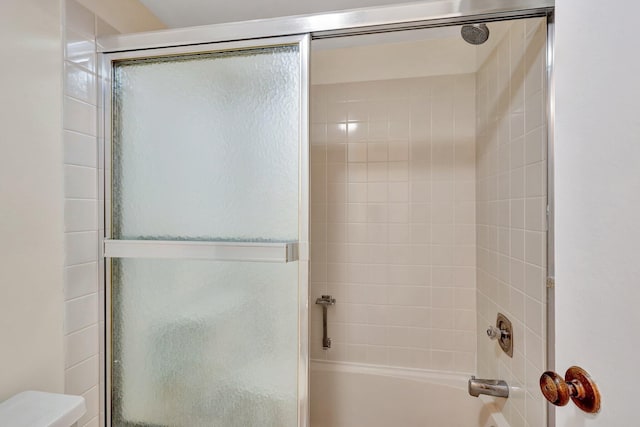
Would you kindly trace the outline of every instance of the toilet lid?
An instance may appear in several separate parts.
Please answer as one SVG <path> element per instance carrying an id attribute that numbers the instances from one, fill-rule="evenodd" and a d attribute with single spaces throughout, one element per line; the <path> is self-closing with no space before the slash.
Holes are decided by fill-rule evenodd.
<path id="1" fill-rule="evenodd" d="M 34 391 L 27 391 L 18 394 L 0 404 L 0 426 L 23 427 L 68 427 L 75 423 L 86 411 L 84 398 L 80 396 L 75 396 Z"/>

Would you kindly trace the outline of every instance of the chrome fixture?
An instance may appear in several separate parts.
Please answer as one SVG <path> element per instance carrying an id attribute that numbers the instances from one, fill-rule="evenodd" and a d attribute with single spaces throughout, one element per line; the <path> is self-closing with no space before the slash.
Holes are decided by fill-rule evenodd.
<path id="1" fill-rule="evenodd" d="M 322 306 L 323 314 L 323 339 L 322 341 L 323 345 L 323 349 L 327 349 L 331 348 L 331 342 L 332 344 L 331 338 L 328 337 L 327 326 L 327 317 L 328 307 L 335 304 L 336 300 L 329 295 L 323 295 L 317 299 L 315 303 Z"/>
<path id="2" fill-rule="evenodd" d="M 502 397 L 507 398 L 509 395 L 509 388 L 507 383 L 503 380 L 485 379 L 477 379 L 473 375 L 468 382 L 468 391 L 471 396 L 477 397 L 481 394 L 498 397 Z"/>
<path id="3" fill-rule="evenodd" d="M 511 322 L 506 316 L 501 313 L 498 313 L 495 327 L 491 325 L 488 328 L 486 332 L 489 338 L 493 340 L 497 340 L 501 348 L 508 356 L 513 357 L 513 330 Z"/>
<path id="4" fill-rule="evenodd" d="M 487 41 L 489 37 L 490 33 L 489 29 L 485 23 L 478 24 L 464 25 L 461 28 L 461 35 L 464 40 L 469 43 L 473 45 L 480 45 Z"/>

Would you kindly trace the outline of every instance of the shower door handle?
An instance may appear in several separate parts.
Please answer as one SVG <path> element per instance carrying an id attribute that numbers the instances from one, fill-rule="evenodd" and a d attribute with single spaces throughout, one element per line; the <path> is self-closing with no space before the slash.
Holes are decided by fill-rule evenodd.
<path id="1" fill-rule="evenodd" d="M 323 314 L 323 339 L 322 341 L 323 345 L 323 349 L 327 349 L 331 348 L 331 338 L 328 337 L 327 325 L 327 321 L 328 307 L 335 304 L 336 300 L 329 295 L 323 295 L 317 299 L 315 303 L 322 306 Z"/>

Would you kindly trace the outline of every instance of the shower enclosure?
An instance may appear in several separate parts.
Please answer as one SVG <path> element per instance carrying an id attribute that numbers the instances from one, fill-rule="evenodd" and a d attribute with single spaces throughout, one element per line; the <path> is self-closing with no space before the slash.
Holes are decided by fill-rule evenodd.
<path id="1" fill-rule="evenodd" d="M 370 35 L 312 42 L 311 139 L 310 302 L 327 293 L 337 300 L 329 315 L 330 350 L 322 348 L 320 309 L 311 312 L 311 420 L 314 427 L 351 425 L 475 425 L 493 410 L 472 408 L 465 382 L 474 374 L 488 384 L 506 381 L 510 388 L 502 413 L 511 425 L 542 426 L 546 403 L 535 387 L 545 364 L 544 353 L 546 198 L 546 128 L 544 116 L 544 93 L 546 20 L 542 17 L 487 23 L 491 35 L 481 46 L 463 39 L 465 26 Z M 499 312 L 510 320 L 512 348 L 505 351 L 485 333 L 490 325 L 495 328 Z M 447 403 L 429 397 L 439 393 Z"/>
<path id="2" fill-rule="evenodd" d="M 262 46 L 259 41 L 157 51 L 153 57 L 138 54 L 110 55 L 112 89 L 111 149 L 107 161 L 111 174 L 109 207 L 110 233 L 105 241 L 105 257 L 109 258 L 111 370 L 111 418 L 113 425 L 296 425 L 305 412 L 298 404 L 304 401 L 306 362 L 307 239 L 307 173 L 306 85 L 308 36 L 272 39 Z"/>
<path id="3" fill-rule="evenodd" d="M 547 27 L 554 3 L 544 0 L 520 0 L 507 7 L 500 2 L 486 1 L 446 1 L 111 37 L 101 40 L 104 89 L 105 185 L 106 341 L 105 368 L 107 426 L 310 426 L 310 360 L 387 366 L 457 374 L 512 375 L 515 386 L 522 370 L 543 368 L 524 355 L 523 342 L 531 343 L 536 362 L 546 351 L 544 319 L 518 312 L 515 363 L 494 351 L 493 343 L 481 334 L 497 308 L 510 307 L 510 292 L 526 306 L 530 299 L 543 308 L 547 294 L 528 295 L 509 275 L 542 284 L 553 273 L 545 258 L 546 218 L 514 228 L 499 222 L 518 210 L 547 211 L 545 150 L 535 162 L 505 166 L 505 145 L 525 147 L 525 135 L 535 132 L 540 148 L 546 143 Z M 453 77 L 431 76 L 392 82 L 311 83 L 318 75 L 311 52 L 312 40 L 463 24 L 480 24 L 517 18 L 521 24 L 491 34 L 482 66 Z M 498 91 L 505 86 L 518 97 L 517 82 L 500 67 L 507 57 L 516 76 L 528 75 L 510 46 L 521 40 L 523 49 L 535 42 L 540 87 L 511 106 Z M 532 397 L 531 419 L 542 420 L 546 411 L 532 388 L 506 404 L 506 411 L 526 412 L 525 402 Z M 327 292 L 337 300 L 327 311 L 331 349 L 322 349 L 321 308 L 313 302 Z M 513 196 L 503 185 L 521 172 L 540 184 Z M 402 113 L 391 118 L 390 108 L 351 111 L 342 103 L 369 103 L 391 102 Z M 504 241 L 519 246 L 519 234 L 536 253 L 535 259 L 504 252 Z M 415 108 L 415 129 L 396 127 L 403 114 L 411 122 Z M 525 117 L 526 102 L 540 107 L 539 115 Z M 504 137 L 511 123 L 523 133 Z M 424 344 L 437 335 L 444 348 Z M 453 300 L 465 301 L 459 310 L 448 306 Z M 357 91 L 363 98 L 343 98 Z M 450 271 L 432 265 L 461 267 Z M 401 293 L 384 293 L 394 285 Z M 324 140 L 316 130 L 323 125 Z M 383 86 L 384 97 L 374 94 Z"/>

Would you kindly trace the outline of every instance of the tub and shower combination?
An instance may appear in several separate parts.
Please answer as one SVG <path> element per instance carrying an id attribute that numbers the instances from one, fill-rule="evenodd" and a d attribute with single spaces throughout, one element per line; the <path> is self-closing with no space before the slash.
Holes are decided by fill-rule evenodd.
<path id="1" fill-rule="evenodd" d="M 316 362 L 311 364 L 311 427 L 375 427 L 406 426 L 425 427 L 430 426 L 463 427 L 510 427 L 500 410 L 503 403 L 485 396 L 476 399 L 469 396 L 467 392 L 467 376 L 419 370 L 342 363 Z"/>
<path id="2" fill-rule="evenodd" d="M 266 426 L 352 427 L 541 427 L 546 409 L 538 393 L 525 387 L 544 370 L 544 295 L 546 224 L 546 73 L 547 19 L 552 7 L 546 0 L 529 0 L 535 7 L 520 16 L 506 9 L 494 15 L 484 12 L 467 21 L 454 20 L 407 29 L 414 16 L 430 16 L 456 1 L 441 1 L 332 15 L 332 20 L 308 17 L 115 37 L 102 40 L 105 93 L 105 174 L 105 369 L 107 425 Z M 472 376 L 507 381 L 514 394 L 508 398 L 469 395 L 467 380 Z M 513 322 L 512 353 L 507 355 L 484 331 L 495 324 L 499 312 Z M 387 27 L 353 32 L 344 22 L 367 26 L 405 22 L 392 33 Z"/>
<path id="3" fill-rule="evenodd" d="M 311 312 L 311 427 L 408 426 L 504 427 L 510 425 L 540 425 L 545 405 L 534 390 L 514 393 L 511 399 L 470 396 L 466 384 L 472 374 L 487 380 L 507 380 L 513 390 L 522 390 L 526 377 L 538 379 L 544 360 L 525 356 L 523 348 L 541 346 L 542 321 L 526 325 L 520 300 L 527 299 L 529 313 L 537 319 L 544 319 L 544 300 L 526 297 L 543 293 L 544 246 L 540 244 L 520 248 L 522 235 L 531 241 L 543 237 L 545 208 L 543 86 L 546 20 L 535 18 L 471 26 L 455 27 L 401 37 L 362 36 L 338 43 L 326 41 L 315 42 L 312 58 L 311 123 L 311 240 L 310 308 Z M 486 335 L 487 326 L 495 326 L 500 312 L 515 324 L 514 350 L 509 356 Z M 535 361 L 527 372 L 515 371 L 527 360 Z M 335 298 L 335 305 L 325 306 L 321 298 Z M 521 277 L 527 269 L 531 277 L 526 285 Z M 530 407 L 530 421 L 526 422 L 524 406 Z"/>

